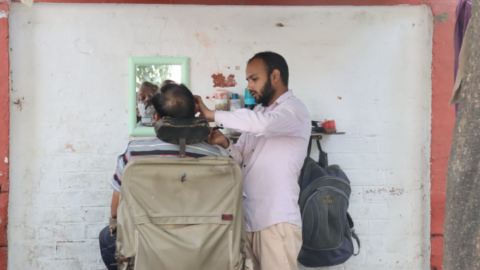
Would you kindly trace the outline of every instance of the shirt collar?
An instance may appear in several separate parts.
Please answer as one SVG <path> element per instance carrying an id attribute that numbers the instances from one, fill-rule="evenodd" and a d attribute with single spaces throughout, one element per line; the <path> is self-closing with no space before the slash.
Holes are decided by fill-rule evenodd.
<path id="1" fill-rule="evenodd" d="M 288 91 L 281 95 L 272 105 L 276 103 L 277 105 L 281 103 L 289 98 L 293 96 L 293 94 L 292 90 L 288 90 Z"/>

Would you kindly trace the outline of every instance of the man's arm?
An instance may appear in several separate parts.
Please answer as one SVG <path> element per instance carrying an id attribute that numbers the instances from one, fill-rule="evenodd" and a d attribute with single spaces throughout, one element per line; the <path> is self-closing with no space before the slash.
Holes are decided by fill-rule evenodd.
<path id="1" fill-rule="evenodd" d="M 124 150 L 117 158 L 117 166 L 114 174 L 110 180 L 110 186 L 114 189 L 112 197 L 111 208 L 111 217 L 116 219 L 117 215 L 117 210 L 119 201 L 119 197 L 121 188 L 121 181 L 122 177 L 123 169 L 126 165 L 128 161 L 127 157 L 128 143 Z"/>
<path id="2" fill-rule="evenodd" d="M 211 129 L 211 132 L 207 142 L 208 143 L 212 145 L 219 145 L 225 149 L 227 150 L 227 154 L 234 159 L 237 163 L 242 164 L 243 160 L 243 151 L 245 143 L 245 136 L 241 135 L 239 139 L 236 144 L 232 144 L 230 140 L 224 136 L 224 134 L 220 131 Z"/>
<path id="3" fill-rule="evenodd" d="M 256 112 L 246 109 L 242 109 L 231 112 L 217 111 L 209 110 L 203 102 L 200 96 L 195 96 L 196 103 L 201 113 L 201 116 L 205 117 L 208 121 L 215 121 L 217 125 L 227 128 L 231 128 L 238 131 L 251 133 L 260 136 L 270 137 L 279 136 L 300 136 L 302 132 L 303 121 L 311 119 L 307 111 L 302 108 L 304 105 L 294 101 L 287 105 L 286 104 L 279 108 L 269 112 Z"/>
<path id="4" fill-rule="evenodd" d="M 217 125 L 227 128 L 232 128 L 238 131 L 250 133 L 260 136 L 270 137 L 279 136 L 301 136 L 305 118 L 310 119 L 309 115 L 301 116 L 299 113 L 293 106 L 288 105 L 278 109 L 268 112 L 256 112 L 246 109 L 242 109 L 231 112 L 215 111 L 215 121 Z"/>
<path id="5" fill-rule="evenodd" d="M 117 218 L 117 210 L 119 201 L 119 197 L 120 193 L 115 190 L 113 192 L 111 206 L 111 217 L 113 218 Z"/>

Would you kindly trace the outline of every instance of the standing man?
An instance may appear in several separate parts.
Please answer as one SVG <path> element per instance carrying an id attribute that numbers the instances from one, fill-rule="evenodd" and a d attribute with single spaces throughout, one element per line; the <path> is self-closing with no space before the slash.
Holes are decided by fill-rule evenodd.
<path id="1" fill-rule="evenodd" d="M 298 203 L 300 190 L 297 182 L 306 154 L 311 131 L 311 122 L 310 115 L 305 105 L 288 90 L 289 71 L 287 63 L 281 55 L 271 52 L 263 52 L 255 55 L 248 62 L 246 73 L 249 91 L 258 105 L 254 110 L 242 109 L 231 112 L 209 110 L 198 95 L 196 99 L 200 112 L 209 121 L 215 121 L 218 126 L 234 129 L 243 133 L 236 144 L 232 144 L 218 129 L 212 133 L 208 143 L 221 145 L 238 162 L 242 169 L 244 190 L 247 197 L 244 202 L 244 211 L 248 242 L 247 257 L 252 259 L 255 270 L 270 270 L 297 269 L 297 257 L 302 244 L 301 217 Z"/>

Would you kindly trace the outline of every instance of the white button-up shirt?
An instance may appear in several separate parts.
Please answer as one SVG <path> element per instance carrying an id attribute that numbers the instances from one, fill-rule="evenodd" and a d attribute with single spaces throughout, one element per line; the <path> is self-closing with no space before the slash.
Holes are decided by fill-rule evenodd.
<path id="1" fill-rule="evenodd" d="M 227 150 L 230 156 L 238 162 L 242 169 L 244 191 L 247 197 L 244 202 L 244 212 L 246 224 L 246 230 L 250 232 L 260 231 L 277 223 L 287 222 L 295 225 L 302 226 L 300 211 L 298 203 L 300 189 L 297 182 L 307 151 L 311 130 L 311 117 L 306 107 L 290 90 L 281 96 L 269 107 L 256 106 L 254 110 L 241 109 L 231 112 L 215 111 L 215 123 L 226 128 L 231 128 L 243 133 L 236 144 L 231 143 Z"/>

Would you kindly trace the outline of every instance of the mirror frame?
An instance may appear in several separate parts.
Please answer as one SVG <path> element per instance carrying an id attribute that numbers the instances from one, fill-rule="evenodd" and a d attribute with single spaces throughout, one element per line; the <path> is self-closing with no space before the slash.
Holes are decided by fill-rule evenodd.
<path id="1" fill-rule="evenodd" d="M 183 84 L 189 87 L 189 57 L 129 57 L 129 95 L 128 114 L 129 132 L 129 136 L 144 137 L 155 137 L 156 135 L 153 127 L 137 127 L 137 121 L 136 108 L 137 104 L 136 97 L 136 65 L 181 65 L 181 79 Z"/>

